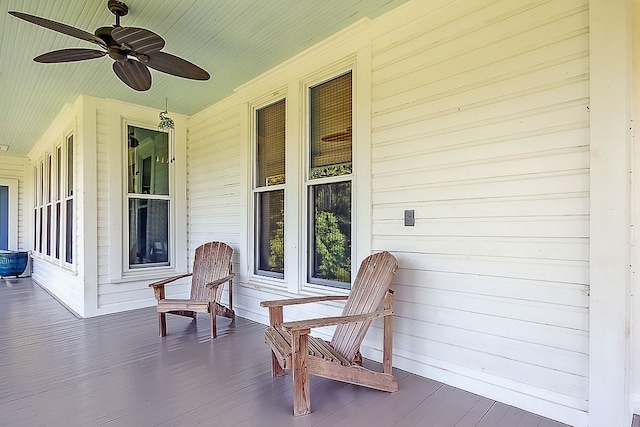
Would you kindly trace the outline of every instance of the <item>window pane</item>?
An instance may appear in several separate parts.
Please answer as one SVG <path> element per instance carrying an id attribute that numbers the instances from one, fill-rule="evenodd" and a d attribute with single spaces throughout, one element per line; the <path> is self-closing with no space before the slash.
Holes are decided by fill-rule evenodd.
<path id="1" fill-rule="evenodd" d="M 44 183 L 45 175 L 45 169 L 44 162 L 40 163 L 39 175 L 38 196 L 38 204 L 41 205 L 44 203 L 44 195 L 45 187 Z"/>
<path id="2" fill-rule="evenodd" d="M 51 205 L 47 205 L 46 208 L 46 255 L 51 255 Z"/>
<path id="3" fill-rule="evenodd" d="M 168 133 L 141 128 L 129 125 L 128 130 L 128 193 L 133 194 L 169 195 L 169 154 Z"/>
<path id="4" fill-rule="evenodd" d="M 36 208 L 35 210 L 34 208 L 33 219 L 34 228 L 33 239 L 33 243 L 34 251 L 37 245 L 38 225 L 38 208 Z"/>
<path id="5" fill-rule="evenodd" d="M 68 264 L 73 262 L 73 218 L 74 214 L 73 207 L 73 199 L 66 199 L 66 209 L 65 213 L 66 217 L 66 222 L 65 245 L 65 260 Z"/>
<path id="6" fill-rule="evenodd" d="M 46 201 L 47 203 L 51 202 L 52 198 L 52 189 L 53 185 L 52 176 L 52 157 L 50 153 L 47 157 L 47 166 L 46 171 L 47 175 L 46 184 Z"/>
<path id="7" fill-rule="evenodd" d="M 256 186 L 260 187 L 285 183 L 285 118 L 286 104 L 284 99 L 266 107 L 260 109 L 256 111 L 257 141 L 257 181 Z"/>
<path id="8" fill-rule="evenodd" d="M 72 135 L 67 138 L 67 187 L 66 196 L 69 197 L 73 195 L 73 169 L 74 171 L 73 164 L 73 155 L 74 157 L 73 148 L 73 137 Z"/>
<path id="9" fill-rule="evenodd" d="M 33 191 L 34 199 L 34 206 L 38 206 L 39 205 L 38 198 L 38 169 L 37 165 L 34 169 L 34 193 Z"/>
<path id="10" fill-rule="evenodd" d="M 129 202 L 129 267 L 133 266 L 152 263 L 166 265 L 168 264 L 169 207 L 169 201 L 165 200 L 139 199 L 133 197 Z"/>
<path id="11" fill-rule="evenodd" d="M 61 181 L 62 177 L 61 160 L 62 162 L 61 153 L 61 147 L 58 147 L 56 151 L 56 183 L 55 200 L 59 200 L 61 196 Z"/>
<path id="12" fill-rule="evenodd" d="M 310 89 L 310 132 L 311 144 L 310 175 L 311 179 L 352 173 L 352 94 L 351 73 L 347 73 Z"/>
<path id="13" fill-rule="evenodd" d="M 278 277 L 283 277 L 284 271 L 284 190 L 258 193 L 258 251 L 257 255 L 258 259 L 258 270 L 265 272 L 275 273 Z"/>
<path id="14" fill-rule="evenodd" d="M 56 217 L 55 226 L 55 258 L 60 260 L 60 248 L 61 226 L 61 204 L 58 200 L 55 205 L 56 214 L 55 219 Z"/>
<path id="15" fill-rule="evenodd" d="M 43 218 L 44 214 L 43 207 L 40 207 L 39 210 L 38 234 L 38 251 L 39 253 L 43 253 Z"/>
<path id="16" fill-rule="evenodd" d="M 312 257 L 310 261 L 311 265 L 309 280 L 313 283 L 320 283 L 343 287 L 349 287 L 351 279 L 351 182 L 346 182 L 318 185 L 311 187 L 312 229 L 310 253 Z"/>

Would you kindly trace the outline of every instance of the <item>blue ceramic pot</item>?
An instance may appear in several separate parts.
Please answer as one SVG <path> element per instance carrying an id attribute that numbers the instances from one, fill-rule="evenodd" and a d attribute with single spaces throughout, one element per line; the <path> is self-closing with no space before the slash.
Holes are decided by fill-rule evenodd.
<path id="1" fill-rule="evenodd" d="M 22 251 L 14 251 L 0 250 L 0 277 L 9 276 L 18 276 L 22 274 L 27 266 L 28 258 L 28 252 Z"/>

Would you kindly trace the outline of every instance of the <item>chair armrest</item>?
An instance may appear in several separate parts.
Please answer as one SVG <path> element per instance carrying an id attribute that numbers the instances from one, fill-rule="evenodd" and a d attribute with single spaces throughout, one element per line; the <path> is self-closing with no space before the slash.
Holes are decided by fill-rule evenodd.
<path id="1" fill-rule="evenodd" d="M 192 275 L 192 273 L 186 273 L 182 274 L 165 279 L 149 284 L 149 287 L 153 287 L 154 288 L 158 287 L 163 286 L 166 284 L 182 278 L 187 277 Z"/>
<path id="2" fill-rule="evenodd" d="M 264 301 L 260 302 L 260 307 L 279 307 L 287 305 L 303 304 L 310 303 L 328 301 L 333 301 L 344 300 L 348 299 L 348 295 L 334 295 L 330 296 L 323 296 L 309 297 L 297 298 L 281 300 L 276 300 Z"/>
<path id="3" fill-rule="evenodd" d="M 389 310 L 381 310 L 369 313 L 354 315 L 340 316 L 321 318 L 309 319 L 298 321 L 286 322 L 279 325 L 284 329 L 289 331 L 302 330 L 308 330 L 312 328 L 331 326 L 342 324 L 365 321 L 370 321 L 381 317 L 393 315 L 393 310 L 387 309 Z"/>
<path id="4" fill-rule="evenodd" d="M 209 287 L 209 288 L 217 286 L 230 280 L 234 277 L 235 273 L 232 273 L 227 276 L 216 280 L 212 282 L 206 284 L 205 286 Z"/>

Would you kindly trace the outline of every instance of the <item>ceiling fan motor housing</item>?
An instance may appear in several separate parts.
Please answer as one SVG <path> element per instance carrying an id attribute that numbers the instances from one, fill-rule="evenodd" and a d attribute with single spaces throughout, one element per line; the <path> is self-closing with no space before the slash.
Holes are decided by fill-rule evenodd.
<path id="1" fill-rule="evenodd" d="M 109 0 L 108 3 L 108 8 L 112 13 L 118 17 L 124 16 L 127 15 L 128 11 L 128 7 L 125 3 L 115 0 Z"/>

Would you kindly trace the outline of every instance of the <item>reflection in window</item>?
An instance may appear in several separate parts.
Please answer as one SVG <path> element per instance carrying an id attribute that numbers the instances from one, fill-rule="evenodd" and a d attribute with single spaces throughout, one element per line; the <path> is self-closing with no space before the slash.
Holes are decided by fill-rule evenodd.
<path id="1" fill-rule="evenodd" d="M 129 252 L 129 267 L 137 267 L 145 265 L 169 265 L 169 213 L 170 209 L 169 186 L 169 142 L 167 133 L 128 125 L 127 130 L 127 165 Z"/>
<path id="2" fill-rule="evenodd" d="M 258 212 L 258 222 L 259 226 L 258 235 L 258 271 L 277 273 L 281 276 L 284 272 L 284 190 L 276 190 L 278 191 L 264 192 L 259 193 Z"/>
<path id="3" fill-rule="evenodd" d="M 350 284 L 351 273 L 351 181 L 311 186 L 312 193 L 310 197 L 312 205 L 311 209 L 312 213 L 311 256 L 310 281 L 320 283 L 327 281 Z"/>
<path id="4" fill-rule="evenodd" d="M 168 234 L 169 230 L 168 221 L 168 208 L 169 202 L 166 200 L 154 200 L 129 198 L 129 241 L 133 243 L 130 248 L 129 259 L 129 266 L 152 263 L 168 263 Z"/>

